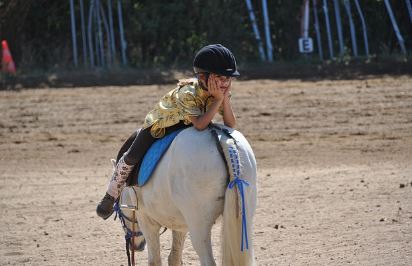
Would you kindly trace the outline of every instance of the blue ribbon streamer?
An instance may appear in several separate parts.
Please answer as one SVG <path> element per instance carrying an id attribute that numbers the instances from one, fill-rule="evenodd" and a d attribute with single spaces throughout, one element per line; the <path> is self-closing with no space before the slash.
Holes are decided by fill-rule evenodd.
<path id="1" fill-rule="evenodd" d="M 242 202 L 242 235 L 241 250 L 243 253 L 244 247 L 244 242 L 246 246 L 246 249 L 248 249 L 248 244 L 247 227 L 246 210 L 244 196 L 244 192 L 243 187 L 244 185 L 249 186 L 249 183 L 246 181 L 237 177 L 232 181 L 231 181 L 228 186 L 231 190 L 236 184 L 238 188 L 241 196 Z"/>

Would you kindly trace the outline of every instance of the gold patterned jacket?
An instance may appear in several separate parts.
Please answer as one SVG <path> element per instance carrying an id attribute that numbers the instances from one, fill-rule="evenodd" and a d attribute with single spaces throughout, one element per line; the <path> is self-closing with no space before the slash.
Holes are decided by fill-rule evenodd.
<path id="1" fill-rule="evenodd" d="M 180 80 L 175 88 L 162 97 L 153 110 L 149 112 L 145 118 L 143 126 L 144 129 L 151 126 L 151 133 L 153 137 L 160 138 L 164 136 L 165 132 L 165 128 L 175 125 L 182 121 L 187 125 L 191 124 L 189 117 L 192 116 L 199 116 L 205 113 L 214 101 L 207 91 L 203 90 L 199 84 L 197 79 L 187 79 L 185 80 Z M 220 106 L 219 113 L 223 116 L 223 106 Z"/>

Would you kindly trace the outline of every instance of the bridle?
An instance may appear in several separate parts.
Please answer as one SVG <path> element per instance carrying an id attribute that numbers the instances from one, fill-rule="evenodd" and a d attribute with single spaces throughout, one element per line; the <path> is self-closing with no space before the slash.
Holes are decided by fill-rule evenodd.
<path id="1" fill-rule="evenodd" d="M 134 192 L 136 198 L 136 202 L 137 202 L 136 206 L 123 205 L 119 204 L 120 198 L 115 202 L 114 209 L 116 213 L 114 220 L 118 217 L 122 225 L 123 229 L 125 233 L 126 252 L 128 259 L 128 266 L 135 266 L 134 253 L 134 244 L 133 237 L 143 236 L 143 234 L 140 230 L 136 231 L 134 229 L 138 223 L 137 218 L 135 214 L 138 209 L 137 192 L 135 188 L 131 186 Z M 127 209 L 133 211 L 133 219 L 124 214 L 123 209 Z M 146 243 L 144 239 L 141 244 L 137 248 L 138 251 L 143 251 Z M 126 226 L 126 221 L 132 223 L 132 229 Z M 129 245 L 132 244 L 132 256 L 130 256 Z M 165 227 L 163 232 L 159 234 L 161 235 L 168 229 Z"/>
<path id="2" fill-rule="evenodd" d="M 116 213 L 114 220 L 118 217 L 120 221 L 125 232 L 126 249 L 126 253 L 128 258 L 128 266 L 134 265 L 134 237 L 144 236 L 140 230 L 134 232 L 135 225 L 138 225 L 137 217 L 136 217 L 135 213 L 138 209 L 138 203 L 137 206 L 121 205 L 119 203 L 119 199 L 115 202 L 114 209 Z M 133 211 L 133 218 L 129 217 L 123 213 L 122 209 L 128 209 Z M 137 249 L 139 251 L 143 251 L 146 243 L 144 239 Z M 126 221 L 132 223 L 132 230 L 126 225 Z M 131 242 L 132 244 L 132 257 L 130 255 L 129 247 Z M 131 187 L 135 193 L 136 199 L 137 201 L 137 193 L 134 187 Z"/>

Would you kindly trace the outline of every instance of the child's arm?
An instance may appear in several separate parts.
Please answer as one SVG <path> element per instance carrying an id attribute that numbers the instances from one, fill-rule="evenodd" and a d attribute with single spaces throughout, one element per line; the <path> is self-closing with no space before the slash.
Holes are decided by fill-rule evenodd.
<path id="1" fill-rule="evenodd" d="M 232 128 L 235 128 L 236 124 L 236 120 L 231 104 L 229 94 L 230 96 L 230 90 L 228 89 L 224 92 L 223 109 L 223 120 L 225 125 Z"/>
<path id="2" fill-rule="evenodd" d="M 199 130 L 203 130 L 207 127 L 214 117 L 215 115 L 219 110 L 219 108 L 223 102 L 225 97 L 224 92 L 220 90 L 217 86 L 216 82 L 213 78 L 209 78 L 208 86 L 208 90 L 214 101 L 208 110 L 203 115 L 197 116 L 191 116 L 190 119 L 195 128 Z"/>
<path id="3" fill-rule="evenodd" d="M 198 116 L 193 116 L 189 117 L 194 127 L 199 130 L 203 130 L 207 128 L 207 127 L 214 117 L 217 112 L 218 112 L 219 108 L 222 103 L 223 99 L 216 99 L 215 97 L 215 100 L 211 106 L 207 111 L 205 114 Z"/>

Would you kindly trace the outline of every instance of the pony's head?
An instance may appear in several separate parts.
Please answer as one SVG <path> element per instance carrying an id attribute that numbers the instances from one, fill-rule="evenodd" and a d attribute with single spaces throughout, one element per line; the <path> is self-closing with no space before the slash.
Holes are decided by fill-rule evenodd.
<path id="1" fill-rule="evenodd" d="M 137 218 L 137 197 L 135 189 L 132 187 L 125 187 L 122 192 L 119 199 L 116 209 L 117 214 L 121 221 L 125 235 L 126 240 L 129 244 L 129 249 L 141 252 L 144 250 L 146 243 L 145 239 L 141 231 Z"/>

